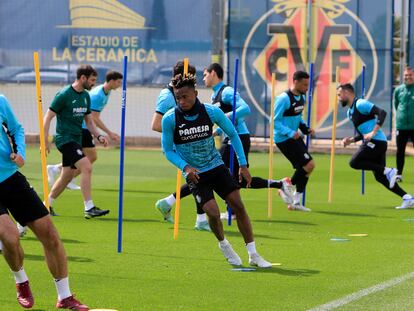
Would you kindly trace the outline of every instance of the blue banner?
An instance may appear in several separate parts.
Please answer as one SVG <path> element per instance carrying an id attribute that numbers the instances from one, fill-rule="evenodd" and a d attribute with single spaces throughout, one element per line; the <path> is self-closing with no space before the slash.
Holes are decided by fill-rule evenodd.
<path id="1" fill-rule="evenodd" d="M 171 75 L 171 69 L 178 59 L 189 57 L 191 63 L 201 69 L 208 64 L 211 58 L 211 39 L 210 28 L 212 12 L 211 2 L 207 0 L 194 1 L 190 0 L 171 1 L 163 0 L 140 1 L 126 0 L 16 0 L 12 1 L 2 1 L 0 5 L 0 40 L 3 44 L 0 49 L 0 81 L 15 82 L 34 81 L 32 51 L 39 51 L 43 82 L 63 82 L 59 79 L 70 81 L 78 64 L 87 63 L 94 65 L 98 70 L 100 81 L 108 68 L 121 70 L 123 57 L 128 56 L 129 64 L 128 83 L 164 83 Z"/>
<path id="2" fill-rule="evenodd" d="M 248 118 L 248 125 L 252 132 L 259 136 L 269 136 L 267 124 L 269 114 L 271 73 L 276 73 L 276 95 L 290 87 L 293 72 L 300 69 L 308 70 L 310 61 L 314 63 L 315 74 L 311 124 L 317 131 L 317 138 L 327 138 L 331 136 L 332 114 L 336 91 L 336 65 L 340 68 L 339 83 L 353 83 L 358 97 L 362 95 L 362 67 L 366 66 L 365 83 L 365 93 L 368 100 L 389 112 L 391 107 L 392 81 L 392 58 L 393 0 L 366 1 L 348 0 L 343 1 L 327 0 L 314 0 L 310 15 L 307 0 L 297 1 L 279 0 L 255 2 L 244 0 L 232 1 L 230 20 L 230 65 L 236 57 L 241 58 L 241 77 L 240 88 L 242 95 L 255 109 L 255 116 Z M 345 111 L 340 108 L 338 118 L 338 138 L 353 134 L 353 127 L 347 119 Z M 391 132 L 391 118 L 389 118 L 383 128 L 389 136 Z"/>

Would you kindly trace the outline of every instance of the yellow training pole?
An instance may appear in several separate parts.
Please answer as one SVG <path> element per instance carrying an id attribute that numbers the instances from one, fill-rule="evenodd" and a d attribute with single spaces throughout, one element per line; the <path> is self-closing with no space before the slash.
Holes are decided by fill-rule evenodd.
<path id="1" fill-rule="evenodd" d="M 177 171 L 176 184 L 176 205 L 174 217 L 174 240 L 178 239 L 179 221 L 180 203 L 181 195 L 180 191 L 181 185 L 181 177 L 182 173 L 179 168 Z M 184 75 L 188 75 L 188 58 L 184 58 Z"/>
<path id="2" fill-rule="evenodd" d="M 329 185 L 329 189 L 328 202 L 330 203 L 332 202 L 333 194 L 333 186 L 334 168 L 335 148 L 336 132 L 337 116 L 338 106 L 338 102 L 336 93 L 336 89 L 335 91 L 335 95 L 333 111 L 333 115 L 332 134 L 331 150 L 330 167 Z M 338 85 L 339 81 L 339 66 L 337 66 L 336 69 L 336 83 L 335 87 Z"/>
<path id="3" fill-rule="evenodd" d="M 269 135 L 269 180 L 272 180 L 273 176 L 273 141 L 274 119 L 274 111 L 275 89 L 275 73 L 272 73 L 271 92 L 270 116 Z M 268 187 L 268 219 L 272 218 L 272 197 L 273 199 L 272 192 L 272 188 Z"/>
<path id="4" fill-rule="evenodd" d="M 38 52 L 34 52 L 33 56 L 34 58 L 35 79 L 36 83 L 36 95 L 38 110 L 38 118 L 40 137 L 41 161 L 42 168 L 43 186 L 44 201 L 46 206 L 48 210 L 50 210 L 48 197 L 49 195 L 48 183 L 46 167 L 46 158 L 45 139 L 43 121 L 42 101 L 41 96 L 41 84 L 39 66 L 39 57 Z"/>

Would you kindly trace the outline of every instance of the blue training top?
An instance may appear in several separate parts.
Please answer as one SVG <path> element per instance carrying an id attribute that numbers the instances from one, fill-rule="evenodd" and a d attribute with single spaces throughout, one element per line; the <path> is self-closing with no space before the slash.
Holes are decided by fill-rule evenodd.
<path id="1" fill-rule="evenodd" d="M 222 81 L 213 86 L 213 93 L 211 97 L 212 101 L 215 106 L 221 105 L 221 107 L 228 106 L 229 109 L 222 109 L 226 114 L 230 121 L 232 120 L 233 110 L 233 104 L 234 90 L 231 86 L 226 86 Z M 235 125 L 238 135 L 246 134 L 250 134 L 246 124 L 244 118 L 250 114 L 251 112 L 250 108 L 246 102 L 242 99 L 238 92 L 236 92 L 236 108 Z M 221 136 L 222 130 L 221 129 L 217 129 L 217 133 Z M 227 110 L 230 111 L 226 113 Z"/>
<path id="2" fill-rule="evenodd" d="M 89 93 L 91 101 L 90 111 L 91 110 L 92 111 L 101 112 L 108 102 L 110 91 L 106 94 L 103 87 L 104 85 L 102 84 L 92 89 Z M 82 125 L 82 129 L 87 129 L 85 121 L 84 121 Z"/>
<path id="3" fill-rule="evenodd" d="M 374 128 L 377 123 L 377 119 L 375 115 L 372 110 L 375 105 L 367 100 L 363 99 L 357 99 L 347 111 L 347 116 L 353 123 L 358 132 L 363 135 L 370 133 Z M 373 139 L 383 141 L 387 141 L 387 139 L 381 128 L 380 128 L 376 134 L 371 138 Z"/>
<path id="4" fill-rule="evenodd" d="M 210 124 L 216 123 L 229 137 L 232 143 L 240 165 L 247 165 L 247 163 L 239 136 L 231 122 L 220 109 L 209 104 L 200 104 L 197 98 L 196 105 L 201 105 L 200 111 L 193 115 L 188 115 L 180 111 L 179 107 L 170 110 L 163 116 L 162 123 L 162 148 L 168 160 L 182 171 L 186 165 L 190 165 L 201 172 L 205 172 L 224 164 L 220 155 L 215 147 L 214 140 L 211 134 Z M 174 140 L 180 129 L 187 125 L 178 120 L 182 124 L 177 124 L 177 114 L 181 114 L 180 118 L 196 124 L 197 126 L 186 128 L 182 134 L 187 136 L 182 139 L 190 142 L 184 143 L 174 144 Z M 204 119 L 197 123 L 199 118 Z"/>
<path id="5" fill-rule="evenodd" d="M 273 134 L 275 143 L 280 143 L 290 138 L 293 138 L 294 134 L 299 130 L 297 129 L 304 127 L 308 128 L 307 124 L 303 121 L 302 117 L 302 113 L 305 100 L 305 95 L 299 95 L 297 96 L 292 94 L 294 100 L 293 104 L 288 94 L 289 90 L 288 92 L 284 92 L 280 95 L 276 97 L 275 101 L 274 116 L 274 129 Z"/>
<path id="6" fill-rule="evenodd" d="M 176 106 L 176 101 L 173 92 L 172 87 L 168 86 L 162 90 L 161 91 L 157 99 L 156 108 L 156 112 L 162 115 L 164 115 L 167 111 Z"/>
<path id="7" fill-rule="evenodd" d="M 15 173 L 18 169 L 17 165 L 10 160 L 10 154 L 13 152 L 20 154 L 26 160 L 25 144 L 24 129 L 15 116 L 7 99 L 4 95 L 0 95 L 0 122 L 2 125 L 0 141 L 0 182 L 2 182 Z"/>

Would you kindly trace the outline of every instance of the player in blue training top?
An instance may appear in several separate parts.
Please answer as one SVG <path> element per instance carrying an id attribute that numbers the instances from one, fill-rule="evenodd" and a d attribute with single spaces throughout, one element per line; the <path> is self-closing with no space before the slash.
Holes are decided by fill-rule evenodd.
<path id="1" fill-rule="evenodd" d="M 173 88 L 170 82 L 160 93 L 157 100 L 156 109 L 155 113 L 154 113 L 151 126 L 153 130 L 162 133 L 162 126 L 161 122 L 163 116 L 167 111 L 176 106 L 176 101 Z M 174 223 L 171 213 L 172 206 L 176 200 L 176 194 L 175 192 L 164 198 L 159 200 L 155 204 L 156 208 L 160 211 L 166 221 L 170 223 Z M 195 226 L 194 228 L 199 231 L 211 231 L 208 223 L 206 214 L 201 208 L 197 207 L 197 216 Z M 183 74 L 184 69 L 184 65 L 183 61 L 178 61 L 172 71 L 174 77 L 179 74 Z M 191 194 L 190 190 L 187 184 L 181 185 L 180 193 L 180 197 L 183 198 Z M 196 73 L 196 68 L 189 64 L 188 69 L 188 73 L 195 75 Z"/>
<path id="2" fill-rule="evenodd" d="M 205 86 L 213 88 L 212 100 L 212 104 L 220 108 L 225 113 L 229 120 L 232 120 L 233 112 L 233 105 L 234 89 L 223 82 L 224 71 L 221 65 L 217 63 L 211 63 L 203 72 Z M 242 143 L 247 162 L 250 149 L 250 133 L 244 120 L 251 112 L 250 107 L 237 92 L 236 96 L 235 123 L 236 130 Z M 269 180 L 258 177 L 252 177 L 250 188 L 254 189 L 271 188 L 277 188 L 284 192 L 285 197 L 292 197 L 291 188 L 291 183 L 290 178 L 285 178 L 281 180 Z M 223 160 L 225 165 L 230 168 L 230 161 L 231 145 L 229 142 L 229 137 L 225 135 L 220 151 Z M 239 168 L 238 162 L 234 154 L 233 164 L 234 163 L 232 175 L 237 177 Z M 215 131 L 215 135 L 221 135 L 223 131 L 219 128 Z M 239 186 L 246 189 L 246 181 L 242 181 Z M 221 215 L 222 220 L 228 218 L 227 212 Z"/>
<path id="3" fill-rule="evenodd" d="M 386 167 L 386 160 L 387 140 L 385 135 L 381 129 L 381 127 L 386 117 L 386 112 L 365 99 L 357 99 L 352 85 L 348 83 L 340 85 L 337 90 L 337 94 L 339 102 L 343 107 L 348 107 L 347 114 L 348 118 L 352 121 L 357 132 L 357 135 L 352 137 L 345 137 L 342 141 L 344 147 L 354 142 L 362 140 L 364 141 L 352 158 L 350 162 L 351 167 L 358 170 L 369 170 L 373 172 L 376 180 L 392 192 L 403 198 L 402 205 L 395 208 L 400 209 L 405 209 L 414 206 L 414 198 L 399 187 L 396 181 L 398 173 L 397 169 Z"/>
<path id="4" fill-rule="evenodd" d="M 107 104 L 110 96 L 111 92 L 119 88 L 122 83 L 123 75 L 119 72 L 110 70 L 106 74 L 105 83 L 95 87 L 89 92 L 91 103 L 90 111 L 94 122 L 97 127 L 107 134 L 112 141 L 119 142 L 120 138 L 119 135 L 111 131 L 104 123 L 100 116 L 101 113 Z M 97 160 L 97 154 L 93 138 L 84 121 L 82 127 L 82 150 L 83 152 L 92 164 Z M 50 184 L 53 184 L 56 176 L 61 173 L 62 165 L 60 162 L 59 164 L 47 166 L 48 180 Z M 67 186 L 68 189 L 74 190 L 78 190 L 81 188 L 72 180 Z M 75 174 L 75 178 L 81 173 L 78 169 Z"/>
<path id="5" fill-rule="evenodd" d="M 276 97 L 275 101 L 274 116 L 274 141 L 280 150 L 291 163 L 296 171 L 291 178 L 292 185 L 296 185 L 296 190 L 293 194 L 293 201 L 285 197 L 283 192 L 279 192 L 290 210 L 310 211 L 310 209 L 302 206 L 301 201 L 302 195 L 305 190 L 309 177 L 315 166 L 314 161 L 310 155 L 299 131 L 306 135 L 313 135 L 314 131 L 303 121 L 302 117 L 305 101 L 305 95 L 309 86 L 309 74 L 303 71 L 296 71 L 293 75 L 293 84 L 289 90 Z"/>
<path id="6" fill-rule="evenodd" d="M 17 221 L 24 226 L 29 226 L 43 246 L 45 254 L 45 260 L 54 279 L 58 295 L 58 300 L 56 307 L 60 309 L 67 309 L 84 311 L 89 310 L 87 306 L 82 304 L 72 296 L 69 286 L 67 260 L 64 248 L 57 231 L 51 220 L 48 211 L 34 190 L 23 175 L 17 170 L 24 165 L 26 156 L 24 130 L 14 114 L 7 99 L 0 94 L 0 122 L 2 126 L 0 133 L 0 241 L 3 245 L 3 254 L 14 276 L 16 282 L 17 298 L 20 305 L 25 308 L 31 308 L 34 304 L 34 299 L 30 288 L 29 281 L 23 266 L 24 253 L 19 240 L 19 233 L 8 213 Z"/>
<path id="7" fill-rule="evenodd" d="M 256 250 L 251 223 L 240 197 L 239 188 L 215 147 L 213 135 L 213 125 L 217 124 L 230 138 L 240 164 L 239 175 L 240 180 L 245 179 L 249 187 L 251 179 L 242 145 L 235 128 L 222 111 L 216 106 L 201 104 L 197 97 L 197 92 L 195 88 L 195 78 L 192 74 L 183 76 L 179 74 L 172 81 L 178 106 L 170 110 L 162 118 L 162 147 L 167 159 L 182 171 L 198 206 L 207 213 L 211 229 L 219 242 L 219 247 L 229 263 L 238 266 L 242 265 L 242 261 L 225 238 L 218 205 L 214 198 L 214 191 L 231 206 L 237 215 L 237 224 L 246 244 L 250 264 L 268 268 L 272 265 L 263 259 Z"/>

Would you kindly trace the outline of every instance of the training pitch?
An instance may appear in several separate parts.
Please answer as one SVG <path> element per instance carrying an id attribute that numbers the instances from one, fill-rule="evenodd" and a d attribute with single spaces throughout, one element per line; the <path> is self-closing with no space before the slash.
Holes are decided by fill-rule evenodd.
<path id="1" fill-rule="evenodd" d="M 349 155 L 336 156 L 335 164 L 333 203 L 328 204 L 329 155 L 314 155 L 316 167 L 307 188 L 307 207 L 313 209 L 311 213 L 288 211 L 274 191 L 273 218 L 267 219 L 267 190 L 241 190 L 242 196 L 252 221 L 258 251 L 268 261 L 281 264 L 270 269 L 232 270 L 223 257 L 212 233 L 194 231 L 195 208 L 193 197 L 183 198 L 180 211 L 180 228 L 178 240 L 173 241 L 173 226 L 164 222 L 160 214 L 154 207 L 155 201 L 174 191 L 176 170 L 159 151 L 127 150 L 125 156 L 123 253 L 117 254 L 119 149 L 104 150 L 99 148 L 93 175 L 93 198 L 96 206 L 111 210 L 110 214 L 100 219 L 83 219 L 83 202 L 80 192 L 66 190 L 53 206 L 59 216 L 53 218 L 62 238 L 68 255 L 71 288 L 78 298 L 92 309 L 143 310 L 334 310 L 414 310 L 414 210 L 394 210 L 402 202 L 399 198 L 376 183 L 371 173 L 366 172 L 366 194 L 361 196 L 361 173 L 348 167 Z M 22 240 L 25 256 L 25 265 L 36 301 L 33 310 L 54 310 L 56 301 L 55 287 L 46 266 L 41 246 L 30 231 Z M 0 265 L 0 311 L 21 310 L 16 300 L 14 280 L 4 260 Z M 22 171 L 41 196 L 42 187 L 39 148 L 28 148 L 27 162 Z M 247 253 L 234 221 L 231 227 L 224 225 L 227 238 L 243 260 L 245 268 L 249 268 Z M 251 175 L 267 178 L 267 154 L 255 153 L 250 156 Z M 292 167 L 279 153 L 274 156 L 274 178 L 291 176 Z M 414 158 L 406 156 L 405 181 L 400 185 L 408 192 L 414 194 Z M 59 162 L 58 151 L 53 148 L 47 163 L 52 164 Z M 388 164 L 395 167 L 395 157 L 388 157 Z M 219 203 L 224 212 L 224 204 Z"/>

